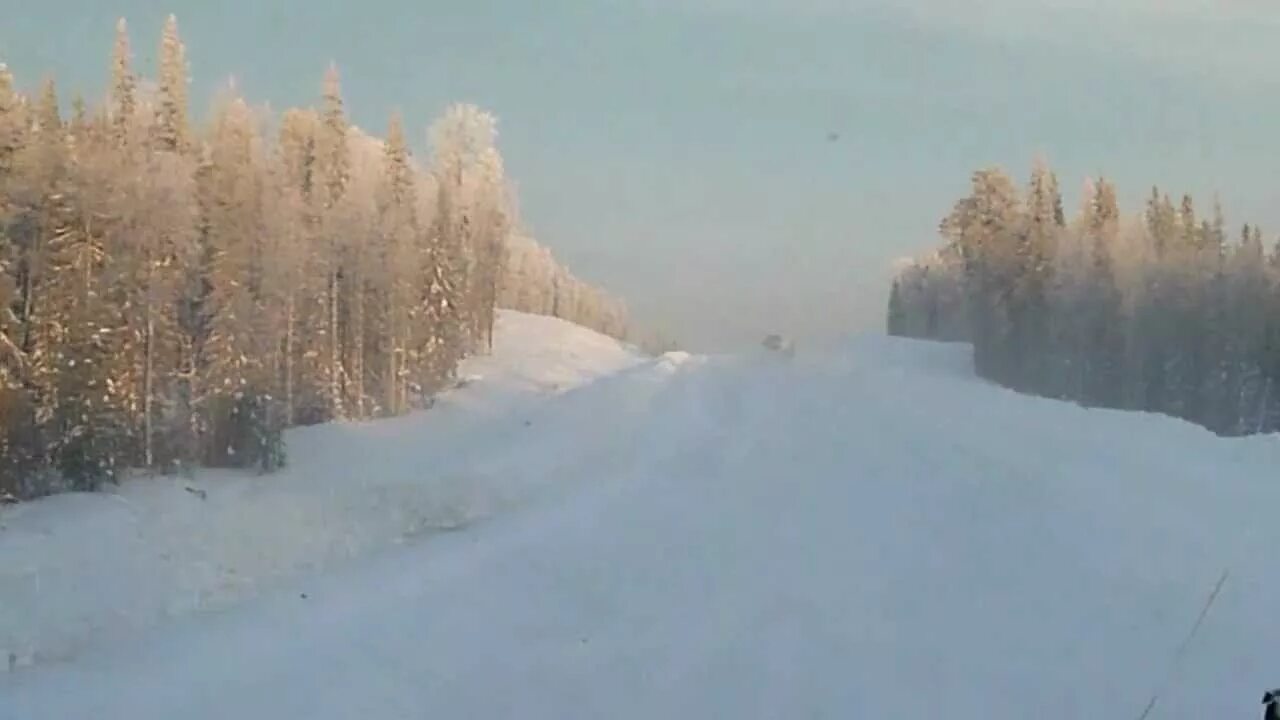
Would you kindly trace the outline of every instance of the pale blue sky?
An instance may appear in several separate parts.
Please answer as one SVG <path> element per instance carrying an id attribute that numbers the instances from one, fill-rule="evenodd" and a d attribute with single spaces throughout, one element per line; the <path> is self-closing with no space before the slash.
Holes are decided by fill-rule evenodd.
<path id="1" fill-rule="evenodd" d="M 625 296 L 642 325 L 664 328 L 695 348 L 717 348 L 755 340 L 775 327 L 812 340 L 880 326 L 892 261 L 936 243 L 935 225 L 977 166 L 1000 163 L 1023 177 L 1036 153 L 1045 153 L 1071 192 L 1091 173 L 1104 172 L 1119 181 L 1131 211 L 1153 182 L 1205 196 L 1220 191 L 1233 224 L 1250 219 L 1280 231 L 1280 45 L 1280 6 L 1260 0 L 920 0 L 456 0 L 367 0 L 356 2 L 233 0 L 0 0 L 0 55 L 29 86 L 50 70 L 65 88 L 101 94 L 115 16 L 128 17 L 138 61 L 149 70 L 164 15 L 177 12 L 191 58 L 197 111 L 207 106 L 214 88 L 234 74 L 247 97 L 279 107 L 312 102 L 327 62 L 338 62 L 355 122 L 380 131 L 393 107 L 403 110 L 421 147 L 425 126 L 449 101 L 475 101 L 497 114 L 509 172 L 517 181 L 524 219 L 536 235 L 580 274 Z"/>

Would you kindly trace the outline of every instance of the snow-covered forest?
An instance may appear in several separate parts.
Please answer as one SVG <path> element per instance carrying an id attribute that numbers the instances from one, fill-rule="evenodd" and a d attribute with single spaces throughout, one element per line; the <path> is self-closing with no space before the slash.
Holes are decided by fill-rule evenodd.
<path id="1" fill-rule="evenodd" d="M 213 118 L 198 124 L 189 115 L 187 57 L 173 17 L 163 29 L 154 81 L 134 67 L 126 24 L 119 22 L 104 101 L 95 107 L 78 98 L 64 112 L 52 78 L 26 94 L 0 64 L 0 496 L 29 497 L 65 489 L 89 489 L 131 467 L 173 472 L 198 465 L 273 468 L 285 461 L 280 431 L 293 425 L 397 415 L 431 404 L 432 395 L 449 384 L 460 359 L 490 346 L 496 306 L 555 315 L 621 338 L 629 329 L 622 303 L 573 276 L 522 230 L 498 150 L 494 117 L 470 105 L 454 105 L 429 127 L 430 159 L 415 159 L 403 120 L 393 115 L 382 139 L 348 122 L 336 67 L 325 73 L 317 106 L 272 113 L 249 104 L 230 82 L 215 100 Z"/>
<path id="2" fill-rule="evenodd" d="M 1206 214 L 1189 195 L 1176 202 L 1154 187 L 1141 214 L 1122 214 L 1114 185 L 1103 178 L 1087 182 L 1081 209 L 1068 220 L 1055 174 L 1038 162 L 1024 192 L 1000 169 L 984 169 L 973 174 L 970 194 L 959 201 L 939 226 L 945 242 L 938 251 L 903 266 L 891 288 L 887 327 L 893 335 L 973 342 L 976 370 L 987 378 L 1017 390 L 1102 407 L 1159 412 L 1192 421 L 1225 436 L 1280 430 L 1280 289 L 1280 248 L 1267 252 L 1260 228 L 1248 225 L 1230 231 L 1217 201 Z"/>

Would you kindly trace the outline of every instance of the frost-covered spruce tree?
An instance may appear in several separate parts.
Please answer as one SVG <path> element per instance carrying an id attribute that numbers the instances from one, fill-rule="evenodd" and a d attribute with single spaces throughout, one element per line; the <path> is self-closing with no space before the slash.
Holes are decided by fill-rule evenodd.
<path id="1" fill-rule="evenodd" d="M 1001 169 L 989 168 L 973 173 L 970 196 L 958 202 L 942 224 L 942 230 L 949 243 L 956 248 L 964 264 L 977 371 L 984 376 L 999 379 L 1008 377 L 1011 358 L 1009 302 L 1018 267 L 1018 235 L 1022 218 L 1019 195 L 1011 179 Z"/>
<path id="2" fill-rule="evenodd" d="M 343 243 L 340 233 L 341 203 L 346 193 L 350 176 L 350 158 L 348 144 L 348 125 L 336 65 L 331 65 L 324 77 L 322 107 L 315 134 L 314 174 L 312 196 L 318 218 L 319 235 L 314 255 L 325 279 L 324 308 L 328 318 L 323 331 L 325 360 L 323 367 L 324 397 L 329 418 L 341 418 L 346 416 L 343 387 L 346 376 L 340 323 L 342 312 Z"/>
<path id="3" fill-rule="evenodd" d="M 417 184 L 401 116 L 397 112 L 391 117 L 383 150 L 381 175 L 377 195 L 379 246 L 377 250 L 378 281 L 371 324 L 377 336 L 374 352 L 381 357 L 382 363 L 373 363 L 372 375 L 379 389 L 373 394 L 380 399 L 383 415 L 398 415 L 408 410 L 408 383 L 411 376 L 409 351 L 413 325 L 418 318 L 413 300 L 415 283 L 419 278 L 424 259 L 415 243 L 422 230 L 416 202 Z"/>
<path id="4" fill-rule="evenodd" d="M 185 49 L 180 37 L 176 17 L 170 14 L 164 25 L 160 47 L 160 59 L 158 93 L 154 122 L 155 126 L 154 135 L 158 148 L 171 151 L 186 151 L 190 143 L 190 130 L 188 120 L 188 98 L 189 74 Z"/>
<path id="5" fill-rule="evenodd" d="M 17 92 L 12 74 L 4 64 L 0 64 L 0 494 L 18 494 L 20 481 L 34 460 L 37 448 L 28 435 L 33 422 L 29 393 L 24 382 L 28 371 L 28 360 L 20 345 L 22 341 L 22 324 L 12 309 L 19 295 L 20 247 L 13 237 L 12 226 L 16 213 L 12 194 L 17 175 L 18 157 L 25 143 L 28 125 L 24 98 Z"/>

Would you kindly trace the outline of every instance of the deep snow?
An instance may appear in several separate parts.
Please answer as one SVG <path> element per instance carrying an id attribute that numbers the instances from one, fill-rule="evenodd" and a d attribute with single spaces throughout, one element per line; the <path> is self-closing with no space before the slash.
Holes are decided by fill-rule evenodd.
<path id="1" fill-rule="evenodd" d="M 288 431 L 290 466 L 281 473 L 260 477 L 250 473 L 202 472 L 192 478 L 141 478 L 101 493 L 61 495 L 0 510 L 0 675 L 6 670 L 10 656 L 17 667 L 70 658 L 105 634 L 129 638 L 135 631 L 167 618 L 228 607 L 290 577 L 331 567 L 414 537 L 463 525 L 540 490 L 521 483 L 556 482 L 554 473 L 535 475 L 510 466 L 499 449 L 531 430 L 547 399 L 642 362 L 639 354 L 616 341 L 552 318 L 504 312 L 497 321 L 494 353 L 465 361 L 460 373 L 468 386 L 444 395 L 431 411 L 388 421 L 334 424 Z M 204 491 L 204 500 L 186 489 Z"/>
<path id="2" fill-rule="evenodd" d="M 249 537 L 244 547 L 273 555 L 269 540 L 310 548 L 296 533 L 374 538 L 329 556 L 362 558 L 306 574 L 295 561 L 276 584 L 218 614 L 200 613 L 87 645 L 72 658 L 0 676 L 0 718 L 451 717 L 592 718 L 603 717 L 1136 718 L 1158 688 L 1153 718 L 1257 717 L 1261 692 L 1280 684 L 1280 571 L 1277 567 L 1280 446 L 1274 438 L 1221 440 L 1191 425 L 1163 417 L 1093 410 L 1013 394 L 973 379 L 964 348 L 868 337 L 829 353 L 777 357 L 636 359 L 619 350 L 616 373 L 554 397 L 493 391 L 488 414 L 464 409 L 392 423 L 314 431 L 326 439 L 296 461 L 356 484 L 395 488 L 377 507 L 442 491 L 458 531 L 421 534 L 390 548 L 391 532 L 362 525 L 387 516 L 354 509 L 365 495 L 319 487 L 351 501 L 307 506 L 305 481 L 284 479 L 271 513 L 255 507 L 276 479 L 244 480 L 255 492 L 214 489 L 224 478 L 201 478 Z M 64 570 L 49 603 L 91 604 L 109 574 L 79 565 L 104 558 L 132 571 L 128 556 L 152 543 L 80 553 Z M 113 513 L 104 499 L 66 522 L 57 502 L 23 511 L 47 514 L 57 530 L 23 562 L 57 563 L 90 521 Z M 523 326 L 532 319 L 507 315 L 503 331 L 520 333 L 548 366 L 574 366 Z M 1229 579 L 1172 677 L 1170 664 L 1222 572 Z M 254 535 L 279 512 L 293 513 L 277 539 Z M 485 379 L 458 396 L 484 398 Z M 0 597 L 8 614 L 10 575 L 5 575 Z M 151 583 L 135 593 L 143 599 L 163 589 Z M 420 486 L 428 461 L 441 471 Z M 538 388 L 540 373 L 529 371 L 524 387 Z"/>

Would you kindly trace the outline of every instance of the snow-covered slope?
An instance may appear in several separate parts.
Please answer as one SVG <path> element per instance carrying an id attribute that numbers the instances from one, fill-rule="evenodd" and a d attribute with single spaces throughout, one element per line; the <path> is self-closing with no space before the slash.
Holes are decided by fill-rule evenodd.
<path id="1" fill-rule="evenodd" d="M 162 618 L 225 607 L 293 575 L 330 566 L 420 534 L 458 526 L 539 491 L 558 478 L 500 464 L 495 448 L 513 444 L 549 397 L 641 363 L 640 355 L 614 340 L 552 318 L 505 312 L 498 317 L 493 354 L 465 361 L 460 375 L 470 381 L 465 388 L 446 394 L 432 411 L 394 420 L 333 424 L 289 431 L 289 468 L 267 477 L 231 472 L 202 472 L 191 478 L 138 479 L 102 493 L 63 495 L 0 510 L 0 674 L 6 670 L 11 653 L 16 666 L 70 657 L 103 633 L 126 636 Z"/>
<path id="2" fill-rule="evenodd" d="M 528 494 L 506 512 L 448 534 L 424 536 L 343 568 L 298 578 L 216 617 L 199 616 L 159 627 L 131 644 L 101 643 L 66 664 L 50 664 L 0 677 L 0 718 L 445 717 L 610 718 L 1076 718 L 1137 717 L 1157 690 L 1154 718 L 1256 717 L 1261 691 L 1280 684 L 1280 572 L 1277 567 L 1280 446 L 1274 438 L 1220 440 L 1191 425 L 1160 417 L 1091 410 L 1012 394 L 973 379 L 963 348 L 866 337 L 832 354 L 741 359 L 673 356 L 638 364 L 500 420 L 482 441 L 463 442 L 444 464 L 507 489 L 530 485 L 495 480 L 513 472 L 557 491 Z M 1230 573 L 1215 603 L 1176 666 L 1178 650 L 1223 571 Z M 365 458 L 333 456 L 328 462 L 359 469 Z"/>

